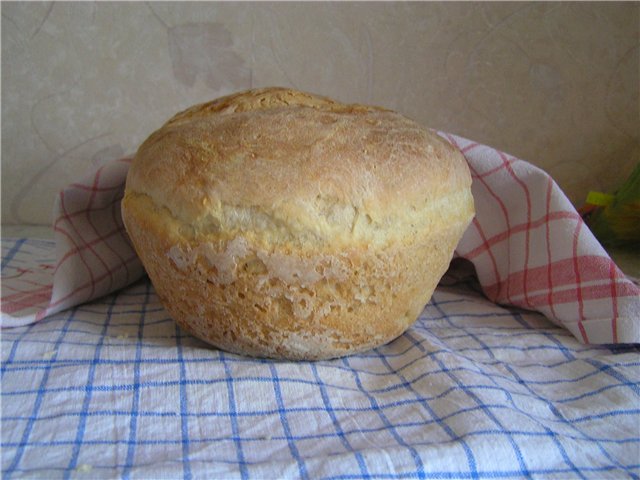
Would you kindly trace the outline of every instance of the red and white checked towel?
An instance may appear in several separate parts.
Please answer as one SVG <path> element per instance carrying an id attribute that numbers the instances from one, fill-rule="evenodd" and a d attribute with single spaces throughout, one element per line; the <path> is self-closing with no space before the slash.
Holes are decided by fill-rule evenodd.
<path id="1" fill-rule="evenodd" d="M 79 182 L 71 184 L 58 194 L 54 206 L 55 266 L 24 258 L 26 264 L 18 269 L 18 274 L 5 275 L 3 270 L 1 306 L 1 327 L 10 327 L 26 325 L 71 307 L 100 297 L 130 284 L 144 275 L 144 269 L 128 239 L 121 217 L 120 205 L 124 192 L 125 182 L 131 159 L 123 158 L 106 164 Z"/>
<path id="2" fill-rule="evenodd" d="M 583 343 L 601 344 L 620 343 L 640 343 L 640 289 L 620 271 L 589 230 L 570 202 L 550 176 L 533 165 L 486 146 L 450 134 L 440 133 L 462 151 L 471 169 L 473 180 L 472 188 L 477 214 L 457 247 L 456 255 L 472 261 L 484 292 L 494 302 L 538 311 L 554 322 L 565 327 Z M 122 159 L 104 165 L 94 174 L 64 189 L 58 197 L 55 208 L 56 265 L 52 276 L 50 265 L 24 266 L 18 275 L 2 278 L 2 327 L 30 324 L 54 313 L 104 295 L 127 285 L 141 277 L 145 273 L 125 233 L 120 214 L 120 203 L 130 159 Z"/>

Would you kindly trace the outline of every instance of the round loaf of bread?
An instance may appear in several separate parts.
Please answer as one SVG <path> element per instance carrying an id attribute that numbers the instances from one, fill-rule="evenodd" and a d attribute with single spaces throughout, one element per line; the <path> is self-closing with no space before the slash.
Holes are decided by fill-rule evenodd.
<path id="1" fill-rule="evenodd" d="M 326 359 L 364 351 L 386 343 L 402 334 L 417 318 L 447 268 L 455 248 L 474 214 L 469 168 L 460 152 L 429 130 L 395 112 L 376 107 L 344 104 L 321 97 L 281 87 L 245 91 L 190 108 L 174 116 L 140 146 L 128 174 L 122 212 L 126 229 L 164 306 L 179 326 L 219 349 L 246 355 L 286 359 Z"/>

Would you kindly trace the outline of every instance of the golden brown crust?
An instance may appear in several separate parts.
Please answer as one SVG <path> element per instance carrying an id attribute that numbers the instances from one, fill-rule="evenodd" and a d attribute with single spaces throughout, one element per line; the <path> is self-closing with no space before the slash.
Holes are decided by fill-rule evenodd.
<path id="1" fill-rule="evenodd" d="M 127 184 L 128 191 L 144 193 L 187 223 L 205 228 L 225 220 L 224 207 L 259 210 L 261 214 L 295 232 L 325 228 L 316 234 L 333 239 L 359 219 L 381 225 L 395 224 L 398 213 L 410 214 L 441 198 L 470 187 L 470 176 L 463 156 L 449 144 L 428 130 L 396 113 L 370 107 L 343 105 L 307 94 L 281 89 L 263 89 L 233 96 L 195 107 L 179 114 L 153 135 L 140 147 L 130 171 Z M 234 225 L 222 225 L 222 229 L 233 229 Z"/>
<path id="2" fill-rule="evenodd" d="M 177 114 L 141 145 L 129 173 L 123 208 L 124 223 L 164 304 L 178 323 L 199 337 L 223 349 L 258 356 L 303 359 L 331 358 L 378 346 L 401 334 L 413 322 L 431 295 L 473 213 L 469 172 L 462 154 L 428 130 L 394 112 L 374 107 L 340 104 L 329 99 L 287 89 L 264 89 L 244 92 L 196 106 Z"/>

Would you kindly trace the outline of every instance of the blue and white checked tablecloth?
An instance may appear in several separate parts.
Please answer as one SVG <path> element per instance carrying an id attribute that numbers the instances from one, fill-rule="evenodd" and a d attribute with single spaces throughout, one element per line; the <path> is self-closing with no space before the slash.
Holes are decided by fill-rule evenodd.
<path id="1" fill-rule="evenodd" d="M 640 477 L 640 350 L 637 346 L 598 347 L 579 344 L 573 336 L 538 314 L 500 307 L 486 300 L 472 279 L 460 274 L 446 277 L 415 325 L 396 341 L 368 353 L 331 361 L 293 363 L 251 359 L 214 350 L 178 329 L 162 307 L 146 279 L 98 301 L 68 310 L 31 326 L 2 330 L 2 478 L 462 478 L 636 478 Z M 20 274 L 20 258 L 28 254 L 49 263 L 53 257 L 53 241 L 3 239 L 3 275 Z"/>

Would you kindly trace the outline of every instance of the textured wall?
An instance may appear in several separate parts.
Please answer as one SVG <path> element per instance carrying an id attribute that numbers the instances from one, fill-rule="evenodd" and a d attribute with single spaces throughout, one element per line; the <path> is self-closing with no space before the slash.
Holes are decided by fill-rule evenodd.
<path id="1" fill-rule="evenodd" d="M 574 202 L 580 204 L 589 189 L 614 189 L 640 158 L 639 42 L 640 4 L 636 3 L 255 3 L 2 3 L 2 220 L 6 223 L 48 223 L 54 192 L 100 162 L 134 151 L 142 140 L 177 110 L 236 90 L 269 85 L 291 86 L 348 101 L 379 104 L 399 111 L 421 123 L 487 143 L 539 165 L 555 177 Z"/>

